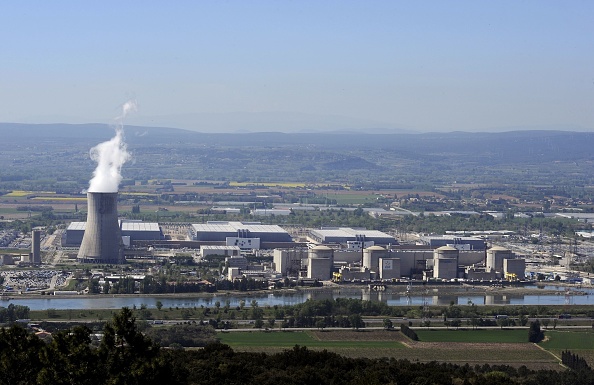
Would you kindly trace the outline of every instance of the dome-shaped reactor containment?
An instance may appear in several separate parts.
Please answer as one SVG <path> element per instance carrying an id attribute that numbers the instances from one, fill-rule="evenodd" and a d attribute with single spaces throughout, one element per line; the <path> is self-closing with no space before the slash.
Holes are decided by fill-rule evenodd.
<path id="1" fill-rule="evenodd" d="M 87 263 L 123 263 L 123 247 L 117 212 L 117 193 L 101 193 L 87 192 L 88 206 L 87 220 L 84 234 L 77 258 L 82 262 Z"/>
<path id="2" fill-rule="evenodd" d="M 379 262 L 380 258 L 385 258 L 388 256 L 388 252 L 385 248 L 375 245 L 370 247 L 363 250 L 363 266 L 375 272 L 379 272 Z"/>

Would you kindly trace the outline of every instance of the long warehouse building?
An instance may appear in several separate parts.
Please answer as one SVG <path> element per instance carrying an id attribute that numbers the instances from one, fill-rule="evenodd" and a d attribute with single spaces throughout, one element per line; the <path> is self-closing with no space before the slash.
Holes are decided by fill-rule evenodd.
<path id="1" fill-rule="evenodd" d="M 150 222 L 128 221 L 119 221 L 122 238 L 129 237 L 131 242 L 132 241 L 160 240 L 164 239 L 164 235 L 158 223 Z M 86 222 L 72 222 L 66 230 L 66 234 L 62 241 L 62 246 L 79 247 L 82 241 L 86 226 Z"/>
<path id="2" fill-rule="evenodd" d="M 370 230 L 357 228 L 337 227 L 327 227 L 319 229 L 314 229 L 310 230 L 308 235 L 314 242 L 325 244 L 345 244 L 348 242 L 372 242 L 376 245 L 397 245 L 398 243 L 394 237 L 390 235 L 377 230 Z"/>
<path id="3" fill-rule="evenodd" d="M 227 238 L 248 239 L 259 239 L 261 243 L 268 242 L 292 242 L 292 238 L 288 232 L 277 225 L 263 225 L 259 222 L 237 222 L 215 221 L 210 221 L 205 224 L 193 224 L 190 230 L 192 239 L 196 241 L 207 241 L 226 242 Z"/>

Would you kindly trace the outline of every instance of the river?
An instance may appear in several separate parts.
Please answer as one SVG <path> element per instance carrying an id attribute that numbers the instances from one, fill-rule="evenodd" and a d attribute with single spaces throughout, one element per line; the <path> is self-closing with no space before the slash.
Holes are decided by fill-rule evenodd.
<path id="1" fill-rule="evenodd" d="M 60 309 L 115 309 L 145 305 L 149 308 L 155 308 L 159 300 L 165 308 L 188 307 L 213 307 L 218 300 L 222 308 L 228 300 L 231 307 L 237 307 L 243 299 L 248 307 L 253 300 L 257 301 L 259 306 L 281 306 L 298 304 L 310 299 L 323 299 L 352 298 L 366 300 L 384 301 L 391 306 L 423 306 L 448 305 L 452 303 L 463 305 L 473 304 L 480 305 L 586 305 L 594 304 L 594 288 L 579 289 L 582 295 L 565 295 L 566 288 L 559 286 L 546 286 L 542 289 L 547 292 L 539 295 L 536 286 L 527 286 L 529 294 L 503 293 L 479 294 L 462 290 L 457 291 L 448 290 L 448 294 L 440 294 L 440 289 L 425 290 L 422 294 L 419 290 L 413 291 L 409 296 L 390 292 L 376 292 L 365 289 L 346 288 L 309 290 L 294 292 L 278 292 L 263 294 L 254 294 L 238 296 L 234 295 L 216 294 L 207 297 L 203 296 L 137 296 L 91 296 L 71 297 L 49 296 L 42 298 L 21 298 L 17 297 L 1 301 L 0 306 L 6 307 L 9 303 L 28 306 L 31 310 Z"/>

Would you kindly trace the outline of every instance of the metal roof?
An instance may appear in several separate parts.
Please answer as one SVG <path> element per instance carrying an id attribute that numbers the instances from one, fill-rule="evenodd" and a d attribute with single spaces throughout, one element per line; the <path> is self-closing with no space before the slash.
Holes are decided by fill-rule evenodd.
<path id="1" fill-rule="evenodd" d="M 143 231 L 160 232 L 159 224 L 155 222 L 130 222 L 124 221 L 121 225 L 122 231 Z"/>
<path id="2" fill-rule="evenodd" d="M 246 222 L 208 222 L 205 224 L 192 224 L 192 226 L 196 232 L 237 232 L 237 230 L 248 230 L 255 233 L 286 233 L 286 231 L 277 225 L 264 225 L 253 222 L 244 223 Z"/>
<path id="3" fill-rule="evenodd" d="M 155 222 L 135 222 L 121 221 L 121 227 L 122 231 L 129 231 L 127 232 L 136 231 L 145 231 L 158 232 L 160 231 L 159 224 Z M 86 222 L 71 222 L 67 229 L 73 231 L 84 231 L 86 227 Z"/>

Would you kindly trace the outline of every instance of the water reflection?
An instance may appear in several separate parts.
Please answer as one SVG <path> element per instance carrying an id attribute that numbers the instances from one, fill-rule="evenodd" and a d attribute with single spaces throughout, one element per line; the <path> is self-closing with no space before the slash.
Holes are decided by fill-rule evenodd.
<path id="1" fill-rule="evenodd" d="M 252 300 L 257 301 L 259 306 L 282 306 L 299 304 L 309 299 L 321 300 L 325 299 L 350 298 L 384 302 L 391 306 L 422 306 L 426 304 L 430 306 L 446 306 L 451 304 L 466 305 L 470 304 L 481 305 L 562 305 L 567 304 L 586 305 L 593 304 L 594 289 L 580 289 L 584 295 L 565 295 L 567 288 L 555 286 L 545 286 L 545 290 L 555 291 L 555 294 L 531 295 L 513 294 L 482 294 L 470 293 L 463 289 L 458 293 L 440 294 L 437 289 L 427 290 L 423 293 L 415 292 L 411 295 L 404 295 L 398 293 L 382 292 L 345 288 L 334 290 L 316 290 L 293 293 L 276 292 L 268 294 L 256 294 L 245 296 L 239 296 L 220 294 L 209 297 L 114 297 L 68 298 L 52 297 L 33 299 L 15 299 L 0 302 L 0 306 L 6 307 L 10 304 L 29 306 L 32 310 L 57 309 L 118 309 L 125 306 L 130 307 L 145 305 L 149 308 L 156 308 L 157 301 L 161 302 L 165 308 L 188 307 L 213 307 L 219 301 L 221 308 L 229 301 L 230 306 L 234 308 L 240 306 L 240 301 L 245 301 L 245 306 L 250 306 Z"/>

